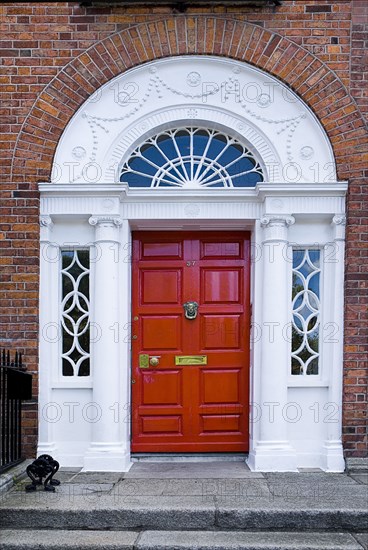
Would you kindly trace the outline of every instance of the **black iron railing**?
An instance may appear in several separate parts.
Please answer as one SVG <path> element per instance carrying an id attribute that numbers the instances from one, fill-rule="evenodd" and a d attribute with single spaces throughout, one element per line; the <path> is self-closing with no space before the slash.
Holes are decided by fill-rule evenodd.
<path id="1" fill-rule="evenodd" d="M 0 420 L 1 432 L 0 445 L 0 472 L 1 472 L 14 465 L 22 460 L 21 432 L 22 408 L 22 400 L 28 400 L 32 398 L 32 375 L 25 372 L 22 363 L 22 357 L 21 353 L 15 352 L 13 361 L 9 350 L 3 349 L 0 353 Z"/>

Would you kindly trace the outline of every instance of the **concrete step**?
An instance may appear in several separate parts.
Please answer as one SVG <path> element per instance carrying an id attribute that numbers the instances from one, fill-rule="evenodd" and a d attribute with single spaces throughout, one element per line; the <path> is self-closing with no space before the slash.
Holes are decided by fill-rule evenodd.
<path id="1" fill-rule="evenodd" d="M 0 506 L 0 526 L 7 529 L 52 529 L 85 530 L 214 530 L 259 530 L 340 531 L 359 532 L 367 529 L 366 513 L 367 509 L 367 497 L 363 505 L 356 500 L 355 507 L 350 506 L 348 501 L 344 503 L 341 499 L 337 502 L 325 504 L 310 500 L 309 505 L 297 506 L 294 500 L 280 503 L 276 500 L 260 499 L 253 503 L 245 501 L 232 503 L 203 502 L 201 498 L 193 497 L 136 497 L 115 501 L 106 495 L 91 494 L 84 496 L 76 496 L 71 500 L 41 492 L 37 495 L 44 498 L 26 498 L 30 495 L 23 495 L 18 499 L 6 499 Z"/>
<path id="2" fill-rule="evenodd" d="M 44 531 L 24 530 L 2 530 L 0 534 L 1 546 L 3 550 L 114 550 L 282 550 L 361 550 L 365 547 L 364 534 L 352 535 L 348 533 L 334 532 L 329 533 L 313 532 L 246 532 L 234 531 L 230 532 L 218 531 L 145 531 L 141 532 L 133 531 L 80 531 L 48 530 Z"/>

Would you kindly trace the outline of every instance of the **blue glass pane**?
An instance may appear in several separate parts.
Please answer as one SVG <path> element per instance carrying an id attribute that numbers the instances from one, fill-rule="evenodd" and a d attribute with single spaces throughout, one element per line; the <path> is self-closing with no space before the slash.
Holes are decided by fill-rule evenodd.
<path id="1" fill-rule="evenodd" d="M 319 272 L 313 275 L 312 275 L 308 283 L 308 289 L 314 292 L 319 299 L 320 293 L 320 274 Z"/>
<path id="2" fill-rule="evenodd" d="M 198 156 L 202 156 L 204 152 L 209 139 L 208 134 L 208 133 L 202 130 L 199 130 L 195 132 L 194 139 L 194 155 Z"/>
<path id="3" fill-rule="evenodd" d="M 314 268 L 313 268 L 305 261 L 299 269 L 299 272 L 302 273 L 305 278 L 314 271 Z"/>
<path id="4" fill-rule="evenodd" d="M 212 139 L 212 140 L 208 149 L 208 150 L 207 154 L 208 158 L 215 159 L 218 155 L 222 156 L 221 154 L 226 146 L 227 142 L 227 140 L 225 136 L 217 136 Z M 225 164 L 222 162 L 221 160 L 221 164 Z"/>
<path id="5" fill-rule="evenodd" d="M 237 148 L 236 146 L 232 145 L 226 149 L 220 157 L 219 160 L 220 163 L 229 170 L 234 166 L 237 167 L 238 165 L 236 161 L 242 155 L 242 151 Z M 229 164 L 231 164 L 231 167 L 228 167 Z"/>
<path id="6" fill-rule="evenodd" d="M 157 144 L 158 146 L 169 159 L 173 159 L 177 157 L 177 152 L 173 141 L 171 137 L 167 135 L 162 135 L 157 138 Z"/>
<path id="7" fill-rule="evenodd" d="M 72 250 L 69 251 L 65 250 L 63 251 L 62 252 L 62 269 L 66 269 L 72 263 L 74 256 L 74 251 Z"/>
<path id="8" fill-rule="evenodd" d="M 233 186 L 236 187 L 253 187 L 258 183 L 263 181 L 263 178 L 261 174 L 254 172 L 248 174 L 240 176 L 236 176 L 232 177 Z"/>
<path id="9" fill-rule="evenodd" d="M 296 299 L 294 303 L 294 309 L 295 309 L 299 308 L 302 304 L 303 300 L 303 294 L 300 294 Z"/>
<path id="10" fill-rule="evenodd" d="M 190 154 L 190 137 L 188 132 L 186 131 L 181 131 L 176 133 L 175 138 L 178 148 L 181 154 L 181 156 L 186 156 Z"/>
<path id="11" fill-rule="evenodd" d="M 309 250 L 309 257 L 314 266 L 318 268 L 320 267 L 320 250 Z"/>
<path id="12" fill-rule="evenodd" d="M 167 162 L 161 152 L 156 146 L 152 145 L 147 145 L 149 146 L 143 147 L 141 149 L 141 154 L 147 159 L 158 166 L 159 167 L 166 163 Z"/>
<path id="13" fill-rule="evenodd" d="M 299 266 L 303 259 L 304 258 L 305 250 L 301 250 L 295 249 L 293 251 L 293 269 L 297 268 Z"/>
<path id="14" fill-rule="evenodd" d="M 298 316 L 294 315 L 293 317 L 294 323 L 298 329 L 302 331 L 303 329 L 303 325 L 301 320 Z"/>
<path id="15" fill-rule="evenodd" d="M 153 176 L 156 173 L 157 169 L 150 164 L 146 162 L 143 158 L 135 157 L 129 161 L 129 165 L 130 169 L 135 171 L 137 172 L 141 172 L 142 174 L 151 175 Z"/>

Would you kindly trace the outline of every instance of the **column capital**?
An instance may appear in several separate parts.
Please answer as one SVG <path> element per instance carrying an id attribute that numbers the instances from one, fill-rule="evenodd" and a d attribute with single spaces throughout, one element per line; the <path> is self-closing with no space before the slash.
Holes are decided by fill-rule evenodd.
<path id="1" fill-rule="evenodd" d="M 292 215 L 272 214 L 265 214 L 260 221 L 262 228 L 278 226 L 279 227 L 286 227 L 286 228 L 295 223 L 295 219 Z"/>
<path id="2" fill-rule="evenodd" d="M 337 215 L 333 216 L 331 225 L 333 226 L 334 232 L 334 240 L 337 241 L 344 241 L 345 239 L 346 214 L 335 214 Z"/>
<path id="3" fill-rule="evenodd" d="M 115 216 L 111 215 L 110 216 L 104 215 L 94 215 L 89 218 L 89 224 L 93 226 L 97 226 L 101 225 L 107 227 L 119 227 L 121 226 L 123 222 L 120 216 L 118 215 Z"/>
<path id="4" fill-rule="evenodd" d="M 336 225 L 341 225 L 345 226 L 346 224 L 346 215 L 344 214 L 336 214 L 332 219 L 332 223 Z"/>
<path id="5" fill-rule="evenodd" d="M 52 219 L 50 215 L 45 215 L 41 214 L 39 218 L 40 228 L 40 242 L 42 243 L 46 243 L 50 242 L 50 233 L 53 226 L 54 225 Z"/>
<path id="6" fill-rule="evenodd" d="M 42 214 L 39 218 L 39 222 L 41 227 L 45 227 L 50 228 L 52 227 L 53 223 L 52 219 L 50 215 L 46 215 Z"/>
<path id="7" fill-rule="evenodd" d="M 287 235 L 289 226 L 295 223 L 295 219 L 292 215 L 274 214 L 266 214 L 260 219 L 261 226 L 264 230 L 262 242 L 265 244 L 268 242 L 282 242 L 287 243 L 288 241 Z"/>

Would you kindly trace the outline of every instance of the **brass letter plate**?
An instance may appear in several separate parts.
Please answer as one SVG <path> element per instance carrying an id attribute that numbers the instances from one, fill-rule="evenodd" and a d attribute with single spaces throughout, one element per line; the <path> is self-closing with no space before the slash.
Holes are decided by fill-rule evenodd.
<path id="1" fill-rule="evenodd" d="M 194 355 L 192 356 L 175 356 L 175 365 L 207 365 L 207 355 Z"/>
<path id="2" fill-rule="evenodd" d="M 149 368 L 149 355 L 147 354 L 140 354 L 139 357 L 139 368 L 143 369 L 148 368 Z"/>

